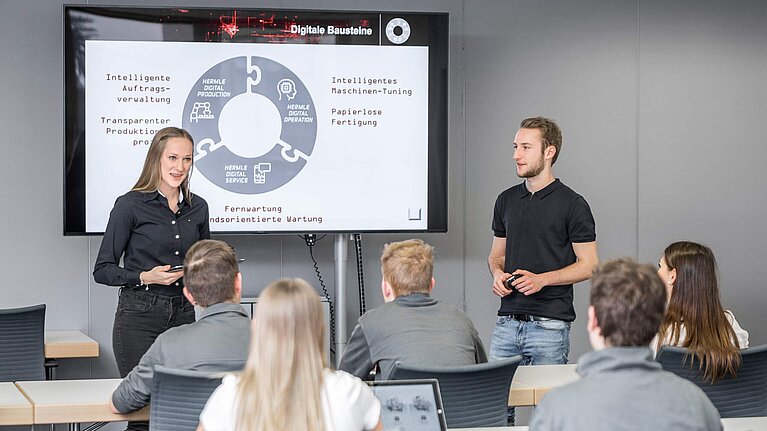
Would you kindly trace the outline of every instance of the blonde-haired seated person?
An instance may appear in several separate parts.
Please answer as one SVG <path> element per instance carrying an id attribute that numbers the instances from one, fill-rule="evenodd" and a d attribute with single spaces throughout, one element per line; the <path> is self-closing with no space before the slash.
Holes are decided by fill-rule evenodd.
<path id="1" fill-rule="evenodd" d="M 749 334 L 739 324 L 730 310 L 724 310 L 721 303 L 717 277 L 717 267 L 715 258 L 711 249 L 703 245 L 688 241 L 674 242 L 666 248 L 659 262 L 658 274 L 665 284 L 668 294 L 668 305 L 657 336 L 650 345 L 656 351 L 663 345 L 679 346 L 690 349 L 705 365 L 704 378 L 714 381 L 736 371 L 740 363 L 740 349 L 749 348 Z"/>
<path id="2" fill-rule="evenodd" d="M 149 404 L 155 364 L 172 368 L 203 371 L 228 371 L 241 370 L 247 358 L 250 335 L 250 319 L 240 303 L 242 278 L 233 248 L 224 242 L 215 240 L 201 240 L 194 244 L 187 253 L 184 263 L 185 286 L 182 291 L 189 302 L 202 308 L 198 321 L 170 329 L 159 335 L 134 369 L 130 371 L 112 395 L 110 402 L 112 411 L 116 413 L 125 413 L 137 410 Z"/>
<path id="3" fill-rule="evenodd" d="M 282 279 L 273 283 L 261 293 L 253 322 L 251 349 L 245 369 L 240 376 L 228 375 L 211 396 L 201 414 L 198 431 L 272 431 L 277 430 L 342 431 L 382 430 L 380 418 L 381 405 L 368 386 L 359 379 L 344 372 L 328 370 L 322 351 L 326 337 L 320 300 L 315 290 L 301 279 Z"/>
<path id="4" fill-rule="evenodd" d="M 378 374 L 375 379 L 388 379 L 396 362 L 420 366 L 456 366 L 487 362 L 485 350 L 477 331 L 469 318 L 454 306 L 441 303 L 429 296 L 436 283 L 433 277 L 433 247 L 417 239 L 386 244 L 381 259 L 383 278 L 381 287 L 386 304 L 367 312 L 360 317 L 340 361 L 339 368 L 361 378 L 367 378 L 377 365 Z"/>

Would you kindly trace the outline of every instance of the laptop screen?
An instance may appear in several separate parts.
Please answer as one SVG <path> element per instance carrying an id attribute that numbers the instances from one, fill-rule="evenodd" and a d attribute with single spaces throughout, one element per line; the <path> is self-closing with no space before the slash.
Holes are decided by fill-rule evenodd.
<path id="1" fill-rule="evenodd" d="M 447 428 L 438 384 L 436 379 L 423 379 L 421 380 L 403 380 L 375 381 L 367 382 L 381 403 L 381 417 L 383 425 L 385 431 L 394 430 L 445 431 Z"/>

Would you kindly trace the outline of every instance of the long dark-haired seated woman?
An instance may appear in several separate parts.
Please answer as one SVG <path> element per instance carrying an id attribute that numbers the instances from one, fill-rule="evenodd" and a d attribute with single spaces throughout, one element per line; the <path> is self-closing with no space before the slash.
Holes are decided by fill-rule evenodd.
<path id="1" fill-rule="evenodd" d="M 716 260 L 711 249 L 703 245 L 688 241 L 674 242 L 666 248 L 659 262 L 658 274 L 667 286 L 669 302 L 657 339 L 653 341 L 652 346 L 655 351 L 663 345 L 679 346 L 690 349 L 704 365 L 704 378 L 709 381 L 715 381 L 727 375 L 735 374 L 740 364 L 740 350 L 748 347 L 748 332 L 741 328 L 731 311 L 723 309 L 720 298 Z"/>
<path id="2" fill-rule="evenodd" d="M 327 368 L 323 347 L 325 343 L 325 328 L 319 296 L 308 283 L 300 279 L 282 279 L 273 283 L 261 293 L 252 326 L 251 351 L 245 368 L 240 376 L 228 375 L 210 397 L 201 415 L 198 430 L 277 431 L 285 430 L 334 431 L 382 430 L 380 419 L 381 405 L 369 387 L 358 378 L 342 371 L 333 371 Z"/>

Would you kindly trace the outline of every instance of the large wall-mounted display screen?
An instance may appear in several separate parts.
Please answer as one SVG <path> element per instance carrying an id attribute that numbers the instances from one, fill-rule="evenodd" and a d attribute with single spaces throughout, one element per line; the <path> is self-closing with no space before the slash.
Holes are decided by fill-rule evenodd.
<path id="1" fill-rule="evenodd" d="M 170 125 L 187 129 L 194 139 L 194 166 L 191 179 L 191 190 L 209 203 L 211 231 L 221 233 L 447 231 L 447 108 L 448 14 L 231 9 L 201 9 L 65 6 L 65 206 L 64 229 L 66 234 L 102 234 L 116 198 L 131 189 L 137 179 L 154 132 Z"/>

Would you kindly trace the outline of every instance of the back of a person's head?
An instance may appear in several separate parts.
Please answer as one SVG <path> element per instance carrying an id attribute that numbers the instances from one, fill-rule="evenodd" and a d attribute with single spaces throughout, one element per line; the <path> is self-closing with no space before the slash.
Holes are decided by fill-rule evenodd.
<path id="1" fill-rule="evenodd" d="M 631 259 L 624 258 L 609 261 L 601 265 L 595 270 L 592 282 L 590 302 L 594 309 L 601 332 L 607 345 L 615 347 L 624 346 L 647 346 L 656 334 L 664 314 L 666 299 L 666 291 L 653 266 L 638 263 Z"/>
<path id="2" fill-rule="evenodd" d="M 396 296 L 403 296 L 415 293 L 429 293 L 433 274 L 433 247 L 418 239 L 413 239 L 404 241 L 386 244 L 381 257 L 381 268 L 384 280 L 390 284 Z"/>
<path id="3" fill-rule="evenodd" d="M 262 431 L 278 429 L 322 430 L 323 414 L 320 405 L 320 395 L 323 371 L 326 365 L 322 350 L 325 343 L 325 328 L 320 300 L 316 291 L 304 280 L 297 278 L 284 278 L 271 283 L 259 296 L 254 318 L 250 354 L 238 386 L 237 416 L 238 430 L 255 430 Z"/>
<path id="4" fill-rule="evenodd" d="M 188 250 L 184 264 L 184 282 L 186 287 L 200 306 L 204 307 L 223 302 L 232 301 L 235 297 L 235 282 L 239 269 L 234 250 L 231 246 L 222 241 L 206 239 L 197 242 Z"/>
<path id="5" fill-rule="evenodd" d="M 698 359 L 704 363 L 704 377 L 712 381 L 718 380 L 727 374 L 734 374 L 740 363 L 740 354 L 733 328 L 726 317 L 720 299 L 717 264 L 712 250 L 704 245 L 688 241 L 681 241 L 670 244 L 664 251 L 663 257 L 669 270 L 675 270 L 676 274 L 668 304 L 667 310 L 660 329 L 659 338 L 660 343 L 667 341 L 671 344 L 686 347 L 695 352 Z M 682 327 L 684 327 L 684 339 L 682 339 Z"/>
<path id="6" fill-rule="evenodd" d="M 287 356 L 300 360 L 310 355 L 323 361 L 320 365 L 324 365 L 324 357 L 321 353 L 324 344 L 325 328 L 319 295 L 307 282 L 299 278 L 286 278 L 275 281 L 263 290 L 259 296 L 254 319 L 252 353 L 257 353 L 263 361 L 270 360 L 272 355 L 284 360 L 290 360 Z"/>
<path id="7" fill-rule="evenodd" d="M 720 298 L 717 277 L 717 267 L 714 255 L 711 249 L 703 245 L 687 241 L 674 242 L 666 248 L 663 256 L 670 270 L 676 270 L 676 277 L 669 300 L 668 316 L 676 321 L 684 321 L 686 325 L 697 327 L 699 323 L 703 324 L 713 316 L 723 313 Z"/>

